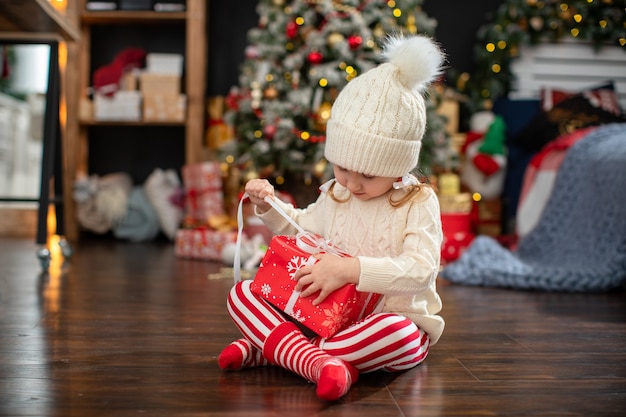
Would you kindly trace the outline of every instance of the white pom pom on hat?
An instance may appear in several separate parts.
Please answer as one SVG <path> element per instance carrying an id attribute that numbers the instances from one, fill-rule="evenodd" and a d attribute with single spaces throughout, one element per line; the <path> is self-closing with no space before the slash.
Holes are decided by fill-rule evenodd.
<path id="1" fill-rule="evenodd" d="M 412 37 L 395 36 L 389 37 L 384 46 L 382 56 L 388 61 L 364 73 L 349 82 L 339 94 L 333 105 L 326 133 L 325 157 L 330 162 L 349 170 L 373 176 L 398 177 L 410 172 L 417 166 L 421 145 L 426 125 L 426 106 L 422 95 L 427 86 L 441 74 L 444 55 L 438 45 L 426 36 L 417 35 Z"/>

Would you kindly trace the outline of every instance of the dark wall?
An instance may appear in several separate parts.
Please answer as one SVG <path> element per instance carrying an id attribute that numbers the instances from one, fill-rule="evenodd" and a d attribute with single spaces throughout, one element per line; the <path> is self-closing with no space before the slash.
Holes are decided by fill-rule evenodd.
<path id="1" fill-rule="evenodd" d="M 239 66 L 243 60 L 244 50 L 247 44 L 247 31 L 258 24 L 258 16 L 255 9 L 258 0 L 239 0 L 235 2 L 225 1 L 209 1 L 209 68 L 207 92 L 209 96 L 226 94 L 231 86 L 238 84 Z M 460 72 L 472 72 L 472 51 L 476 37 L 476 31 L 482 25 L 488 22 L 487 15 L 495 11 L 506 0 L 482 0 L 478 1 L 458 0 L 424 0 L 424 11 L 438 22 L 436 37 L 448 55 L 449 66 Z"/>
<path id="2" fill-rule="evenodd" d="M 257 25 L 259 18 L 256 9 L 257 0 L 239 0 L 235 1 L 210 1 L 208 13 L 208 30 L 209 34 L 208 45 L 209 51 L 207 94 L 210 96 L 227 94 L 231 86 L 238 84 L 239 67 L 244 57 L 244 50 L 247 45 L 247 33 L 249 29 Z"/>
<path id="3" fill-rule="evenodd" d="M 494 14 L 497 9 L 506 0 L 482 0 L 478 1 L 458 0 L 425 0 L 423 10 L 431 17 L 435 18 L 438 23 L 435 36 L 447 53 L 449 65 L 459 72 L 472 72 L 472 59 L 477 30 L 483 25 L 490 21 L 490 14 Z"/>

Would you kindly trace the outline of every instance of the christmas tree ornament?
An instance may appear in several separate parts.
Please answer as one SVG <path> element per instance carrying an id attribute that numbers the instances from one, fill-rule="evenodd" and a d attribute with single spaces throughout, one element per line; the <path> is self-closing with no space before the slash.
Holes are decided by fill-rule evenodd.
<path id="1" fill-rule="evenodd" d="M 529 23 L 533 30 L 538 31 L 542 30 L 544 26 L 544 19 L 540 16 L 533 16 L 535 17 L 530 18 Z"/>
<path id="2" fill-rule="evenodd" d="M 350 48 L 354 50 L 355 49 L 359 48 L 362 44 L 363 43 L 363 39 L 361 36 L 357 35 L 350 35 L 348 38 L 348 43 Z"/>
<path id="3" fill-rule="evenodd" d="M 317 51 L 313 51 L 308 54 L 307 58 L 308 62 L 314 65 L 322 63 L 323 59 L 323 55 L 321 52 Z"/>
<path id="4" fill-rule="evenodd" d="M 277 127 L 274 125 L 268 125 L 263 128 L 263 134 L 265 138 L 270 140 L 273 139 L 277 131 Z"/>
<path id="5" fill-rule="evenodd" d="M 244 178 L 245 182 L 247 182 L 253 179 L 259 178 L 259 173 L 256 171 L 252 169 L 245 173 Z"/>
<path id="6" fill-rule="evenodd" d="M 322 178 L 326 172 L 328 165 L 327 161 L 323 159 L 322 159 L 315 164 L 313 170 L 313 175 L 317 178 Z"/>
<path id="7" fill-rule="evenodd" d="M 329 47 L 333 48 L 337 47 L 337 45 L 345 41 L 345 39 L 344 35 L 339 32 L 334 32 L 328 35 L 327 42 Z"/>
<path id="8" fill-rule="evenodd" d="M 296 22 L 294 21 L 290 21 L 289 23 L 288 21 L 285 31 L 285 33 L 288 39 L 292 39 L 296 37 L 298 32 L 298 26 Z"/>
<path id="9" fill-rule="evenodd" d="M 259 53 L 258 48 L 256 45 L 250 45 L 245 48 L 244 55 L 246 59 L 256 59 L 259 57 Z"/>
<path id="10" fill-rule="evenodd" d="M 263 94 L 264 98 L 265 98 L 269 100 L 273 100 L 277 98 L 278 96 L 278 91 L 276 87 L 274 86 L 270 86 L 265 89 Z"/>

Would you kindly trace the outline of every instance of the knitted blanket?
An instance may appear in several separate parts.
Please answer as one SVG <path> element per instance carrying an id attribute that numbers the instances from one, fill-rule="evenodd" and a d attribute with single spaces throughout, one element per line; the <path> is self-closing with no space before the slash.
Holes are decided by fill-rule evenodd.
<path id="1" fill-rule="evenodd" d="M 446 266 L 441 273 L 442 277 L 454 283 L 521 289 L 572 292 L 599 292 L 617 288 L 626 283 L 626 124 L 607 124 L 596 129 L 569 149 L 557 173 L 552 193 L 536 226 L 520 240 L 517 249 L 513 252 L 501 247 L 492 237 L 478 236 L 457 261 Z"/>
<path id="2" fill-rule="evenodd" d="M 128 210 L 124 217 L 114 224 L 113 229 L 113 233 L 115 237 L 129 240 L 133 242 L 140 242 L 149 241 L 155 238 L 160 232 L 160 223 L 156 211 L 147 198 L 142 186 L 135 186 L 131 192 L 128 201 Z"/>

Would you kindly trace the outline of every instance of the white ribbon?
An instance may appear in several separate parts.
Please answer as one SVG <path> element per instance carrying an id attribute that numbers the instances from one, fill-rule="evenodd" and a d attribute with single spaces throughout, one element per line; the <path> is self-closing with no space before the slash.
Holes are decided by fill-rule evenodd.
<path id="1" fill-rule="evenodd" d="M 409 173 L 403 175 L 400 180 L 393 183 L 393 188 L 396 189 L 403 189 L 409 186 L 413 185 L 417 185 L 420 183 L 419 182 L 415 176 Z"/>
<path id="2" fill-rule="evenodd" d="M 266 196 L 263 200 L 267 203 L 286 219 L 289 223 L 297 229 L 299 233 L 306 233 L 306 231 L 301 227 L 289 216 L 287 214 L 270 196 Z"/>
<path id="3" fill-rule="evenodd" d="M 245 192 L 239 202 L 237 213 L 238 232 L 237 233 L 236 247 L 234 257 L 233 265 L 234 285 L 241 281 L 241 241 L 243 226 L 243 202 L 250 196 Z"/>
<path id="4" fill-rule="evenodd" d="M 317 234 L 311 232 L 307 232 L 290 217 L 270 196 L 266 196 L 264 200 L 291 224 L 295 227 L 298 232 L 296 236 L 296 242 L 298 247 L 307 253 L 314 254 L 321 252 L 325 252 L 340 256 L 348 256 Z M 239 203 L 237 213 L 237 219 L 238 227 L 235 254 L 234 255 L 233 268 L 234 282 L 235 284 L 241 281 L 241 245 L 243 226 L 243 202 L 249 197 L 248 193 L 244 193 Z"/>
<path id="5" fill-rule="evenodd" d="M 294 315 L 294 307 L 296 303 L 300 296 L 301 291 L 298 291 L 294 289 L 287 302 L 284 308 L 284 312 L 292 316 Z M 317 260 L 312 255 L 307 261 L 304 266 L 306 266 L 314 264 Z"/>

